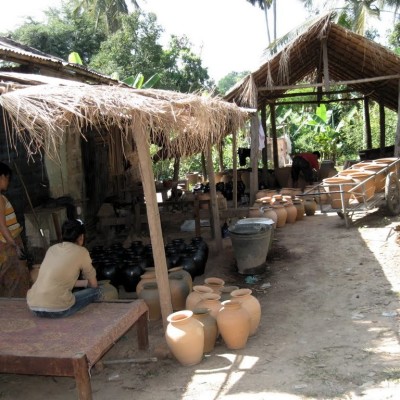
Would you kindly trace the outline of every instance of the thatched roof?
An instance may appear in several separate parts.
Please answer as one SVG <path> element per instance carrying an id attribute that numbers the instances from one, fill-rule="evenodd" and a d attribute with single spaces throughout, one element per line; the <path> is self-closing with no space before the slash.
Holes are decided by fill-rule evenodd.
<path id="1" fill-rule="evenodd" d="M 283 50 L 237 84 L 224 98 L 241 106 L 260 107 L 268 102 L 272 102 L 288 90 L 288 87 L 304 82 L 310 77 L 315 80 L 309 83 L 323 82 L 324 76 L 330 80 L 330 86 L 340 83 L 345 83 L 348 88 L 365 95 L 369 95 L 370 99 L 383 102 L 386 107 L 396 111 L 398 106 L 398 80 L 400 76 L 400 58 L 384 47 L 368 39 L 331 22 L 331 13 L 317 20 L 304 34 L 299 36 Z M 326 42 L 326 56 L 327 64 L 324 65 L 324 42 Z"/>
<path id="2" fill-rule="evenodd" d="M 137 122 L 148 135 L 148 141 L 162 145 L 164 156 L 183 157 L 206 150 L 208 145 L 218 143 L 225 136 L 243 126 L 248 113 L 235 105 L 220 99 L 193 94 L 185 94 L 169 91 L 153 90 L 139 90 L 131 88 L 101 85 L 90 85 L 58 79 L 45 78 L 47 83 L 38 83 L 22 89 L 6 83 L 3 84 L 3 93 L 0 97 L 0 105 L 4 110 L 5 119 L 10 145 L 19 140 L 24 144 L 29 155 L 43 150 L 51 157 L 57 159 L 59 144 L 63 138 L 69 125 L 81 127 L 91 126 L 101 131 L 117 127 L 121 134 L 122 145 L 136 135 L 131 129 Z M 19 79 L 35 81 L 35 76 L 25 76 Z M 19 77 L 9 77 L 14 81 Z"/>

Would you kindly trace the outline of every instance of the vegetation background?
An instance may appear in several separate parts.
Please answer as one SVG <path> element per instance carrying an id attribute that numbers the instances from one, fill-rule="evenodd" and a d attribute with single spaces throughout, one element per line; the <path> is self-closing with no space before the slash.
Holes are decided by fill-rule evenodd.
<path id="1" fill-rule="evenodd" d="M 29 19 L 20 27 L 3 35 L 52 55 L 65 59 L 72 53 L 78 53 L 83 65 L 131 84 L 136 87 L 148 87 L 185 92 L 201 92 L 207 95 L 223 95 L 233 86 L 250 71 L 232 71 L 216 83 L 209 76 L 207 68 L 203 67 L 201 57 L 192 50 L 192 44 L 187 36 L 170 36 L 167 46 L 160 45 L 163 28 L 157 21 L 157 15 L 144 12 L 140 7 L 140 0 L 66 0 L 60 8 L 51 8 L 46 11 L 47 19 L 44 23 Z M 321 150 L 322 159 L 335 161 L 339 165 L 349 159 L 358 159 L 358 152 L 365 147 L 363 102 L 353 100 L 354 94 L 343 94 L 331 95 L 330 99 L 348 96 L 342 101 L 319 105 L 307 104 L 308 95 L 297 99 L 306 103 L 281 105 L 276 109 L 278 136 L 288 135 L 292 143 L 292 152 Z M 260 9 L 265 15 L 269 46 L 266 50 L 272 57 L 295 36 L 308 27 L 310 22 L 327 10 L 335 12 L 335 22 L 372 40 L 384 40 L 392 51 L 399 53 L 400 43 L 399 0 L 300 0 L 308 11 L 310 18 L 304 25 L 280 38 L 276 37 L 276 27 L 282 21 L 277 21 L 276 7 L 284 6 L 283 0 L 242 0 Z M 223 157 L 221 162 L 217 151 L 214 152 L 215 171 L 232 167 L 232 141 L 228 136 L 221 151 Z M 397 122 L 397 113 L 385 109 L 386 145 L 393 145 Z M 173 177 L 174 159 L 154 163 L 154 171 L 157 179 L 167 179 Z M 370 107 L 373 147 L 379 147 L 379 105 L 373 102 Z M 191 171 L 201 171 L 201 154 L 180 161 L 180 177 Z M 383 34 L 375 28 L 369 28 L 383 13 L 393 15 L 393 23 L 385 32 L 386 38 L 379 37 Z M 239 147 L 249 147 L 249 129 L 245 129 L 239 136 Z"/>

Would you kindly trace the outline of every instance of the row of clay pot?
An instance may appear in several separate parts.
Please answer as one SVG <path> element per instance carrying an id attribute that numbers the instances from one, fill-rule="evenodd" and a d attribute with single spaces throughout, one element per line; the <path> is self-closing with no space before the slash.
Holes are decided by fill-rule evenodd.
<path id="1" fill-rule="evenodd" d="M 315 214 L 317 204 L 313 198 L 309 198 L 303 199 L 296 197 L 293 199 L 289 196 L 278 194 L 276 194 L 271 197 L 267 196 L 256 200 L 254 206 L 250 207 L 248 216 L 253 218 L 262 217 L 273 219 L 276 228 L 284 227 L 288 223 L 295 223 L 295 222 L 303 219 L 304 215 L 310 216 Z"/>
<path id="2" fill-rule="evenodd" d="M 168 324 L 165 335 L 168 346 L 171 352 L 182 365 L 193 365 L 201 362 L 204 353 L 211 352 L 214 348 L 217 337 L 221 336 L 228 349 L 240 349 L 245 347 L 249 336 L 254 335 L 260 322 L 261 314 L 261 307 L 259 302 L 252 294 L 251 289 L 240 289 L 236 287 L 225 287 L 230 289 L 223 291 L 225 286 L 223 280 L 218 278 L 207 278 L 203 285 L 195 285 L 186 300 L 186 309 L 171 314 L 168 318 Z M 221 302 L 222 293 L 226 295 L 230 291 L 230 299 Z"/>
<path id="3" fill-rule="evenodd" d="M 341 208 L 348 205 L 351 199 L 355 199 L 360 203 L 370 200 L 376 193 L 385 191 L 386 172 L 382 171 L 398 158 L 382 158 L 368 162 L 361 162 L 353 165 L 349 168 L 339 172 L 336 176 L 329 178 L 323 180 L 325 190 L 330 193 L 331 201 L 332 208 Z M 389 168 L 389 172 L 395 172 L 397 169 L 397 163 Z M 336 192 L 343 192 L 343 198 L 341 194 Z"/>

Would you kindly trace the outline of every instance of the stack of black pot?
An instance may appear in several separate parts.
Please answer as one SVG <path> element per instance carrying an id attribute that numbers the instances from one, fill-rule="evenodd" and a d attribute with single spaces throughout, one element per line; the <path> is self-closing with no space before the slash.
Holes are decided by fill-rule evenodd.
<path id="1" fill-rule="evenodd" d="M 154 267 L 153 253 L 151 244 L 144 245 L 141 241 L 134 241 L 129 248 L 124 248 L 121 243 L 116 243 L 107 248 L 100 246 L 94 246 L 90 252 L 93 265 L 97 272 L 97 280 L 109 280 L 111 284 L 117 288 L 122 285 L 126 292 L 134 292 L 142 274 L 144 273 L 146 268 Z M 165 245 L 166 260 L 168 269 L 180 266 L 193 277 L 203 275 L 208 257 L 208 246 L 201 236 L 195 236 L 188 242 L 181 238 L 172 240 L 171 242 Z"/>

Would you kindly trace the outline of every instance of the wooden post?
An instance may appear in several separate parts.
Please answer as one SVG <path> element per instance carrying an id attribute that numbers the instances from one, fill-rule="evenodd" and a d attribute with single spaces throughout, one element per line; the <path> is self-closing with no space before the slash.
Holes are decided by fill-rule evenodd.
<path id="1" fill-rule="evenodd" d="M 236 209 L 238 205 L 237 196 L 237 133 L 235 130 L 232 135 L 233 137 L 232 146 L 233 174 L 233 205 L 234 209 Z"/>
<path id="2" fill-rule="evenodd" d="M 204 152 L 201 152 L 201 160 L 202 170 L 204 182 L 206 182 L 208 179 L 208 177 L 206 163 Z"/>
<path id="3" fill-rule="evenodd" d="M 395 145 L 394 156 L 396 157 L 400 157 L 400 80 L 399 78 L 398 85 L 398 114 L 397 125 L 395 141 Z"/>
<path id="4" fill-rule="evenodd" d="M 370 121 L 369 102 L 369 97 L 365 95 L 364 100 L 364 110 L 365 130 L 365 141 L 366 149 L 372 149 L 372 142 L 371 125 Z"/>
<path id="5" fill-rule="evenodd" d="M 264 147 L 262 150 L 262 180 L 266 188 L 267 185 L 268 179 L 268 151 L 267 146 L 268 142 L 267 137 L 267 122 L 266 103 L 264 102 L 261 106 L 261 121 L 262 127 L 264 131 L 265 136 L 264 141 Z"/>
<path id="6" fill-rule="evenodd" d="M 329 71 L 328 56 L 327 41 L 327 37 L 323 37 L 322 40 L 323 60 L 324 79 L 324 83 L 326 92 L 330 92 L 330 84 Z"/>
<path id="7" fill-rule="evenodd" d="M 270 116 L 271 128 L 273 143 L 273 159 L 274 169 L 280 168 L 279 167 L 279 157 L 278 153 L 277 136 L 276 123 L 276 119 L 275 104 L 271 102 L 270 107 Z"/>
<path id="8" fill-rule="evenodd" d="M 168 273 L 161 224 L 156 194 L 154 176 L 152 168 L 152 163 L 149 150 L 149 146 L 146 133 L 142 126 L 137 120 L 135 113 L 132 113 L 132 119 L 134 120 L 133 129 L 133 136 L 136 143 L 142 181 L 146 203 L 147 216 L 154 258 L 156 278 L 160 299 L 160 303 L 164 329 L 167 327 L 167 318 L 172 312 L 172 305 L 168 277 Z"/>
<path id="9" fill-rule="evenodd" d="M 259 140 L 259 122 L 258 117 L 256 112 L 251 118 L 251 148 L 250 152 L 251 156 L 251 163 L 252 171 L 250 177 L 250 204 L 254 204 L 256 192 L 258 191 L 258 162 Z"/>
<path id="10" fill-rule="evenodd" d="M 221 227 L 220 224 L 219 212 L 217 200 L 216 189 L 215 178 L 212 160 L 212 149 L 211 144 L 209 142 L 206 156 L 207 168 L 209 176 L 210 196 L 211 198 L 210 205 L 212 217 L 212 226 L 214 234 L 214 237 L 216 245 L 216 251 L 221 251 L 223 246 L 222 245 Z"/>
<path id="11" fill-rule="evenodd" d="M 379 103 L 379 109 L 380 121 L 379 119 L 380 125 L 380 151 L 382 157 L 384 155 L 385 139 L 385 114 L 384 103 L 385 102 L 381 101 Z"/>
<path id="12" fill-rule="evenodd" d="M 86 356 L 84 353 L 77 353 L 72 359 L 72 363 L 78 396 L 78 400 L 92 400 L 92 392 L 90 379 L 89 374 L 89 368 Z"/>

